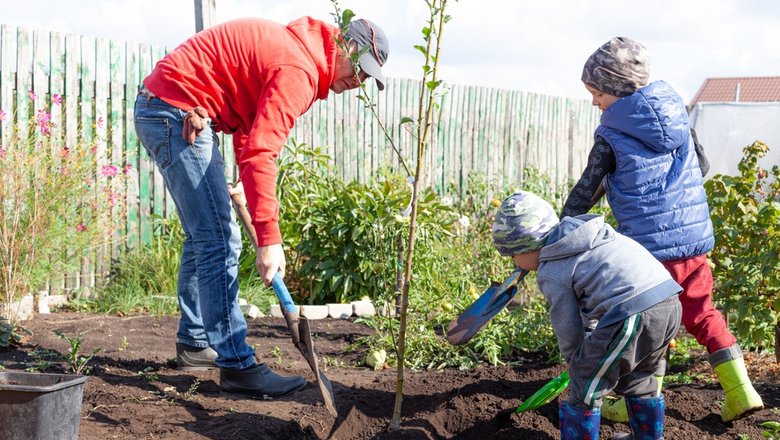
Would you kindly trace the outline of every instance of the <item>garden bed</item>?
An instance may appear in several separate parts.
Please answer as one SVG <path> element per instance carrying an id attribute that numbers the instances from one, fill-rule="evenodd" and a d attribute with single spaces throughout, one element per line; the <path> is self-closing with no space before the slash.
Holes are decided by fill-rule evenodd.
<path id="1" fill-rule="evenodd" d="M 218 372 L 180 372 L 173 367 L 177 318 L 140 316 L 122 317 L 62 312 L 50 315 L 37 315 L 22 325 L 34 333 L 16 350 L 0 351 L 0 362 L 7 370 L 26 369 L 33 360 L 29 355 L 37 347 L 67 353 L 68 343 L 52 333 L 58 329 L 72 338 L 83 332 L 82 351 L 88 354 L 98 347 L 103 349 L 90 362 L 92 373 L 84 388 L 80 440 L 129 439 L 190 439 L 329 438 L 342 439 L 399 438 L 491 438 L 558 439 L 557 407 L 554 403 L 526 414 L 495 418 L 502 411 L 514 407 L 562 370 L 562 366 L 545 364 L 542 357 L 530 356 L 511 366 L 484 367 L 471 371 L 454 370 L 407 372 L 401 434 L 387 432 L 387 423 L 392 415 L 396 377 L 394 368 L 375 371 L 359 366 L 364 354 L 345 352 L 345 347 L 357 337 L 370 334 L 371 329 L 347 320 L 313 321 L 314 341 L 333 386 L 340 418 L 334 420 L 323 407 L 317 388 L 312 384 L 297 394 L 275 401 L 232 400 L 219 396 Z M 747 363 L 767 408 L 728 425 L 720 421 L 718 403 L 723 394 L 718 385 L 707 381 L 709 373 L 704 355 L 698 357 L 691 370 L 707 373 L 689 385 L 670 384 L 666 389 L 667 407 L 666 439 L 743 438 L 762 439 L 759 423 L 766 420 L 780 421 L 780 393 L 779 372 L 773 356 L 748 354 Z M 256 347 L 258 358 L 284 374 L 303 374 L 312 379 L 305 361 L 291 344 L 282 318 L 261 318 L 249 322 L 249 342 Z M 628 427 L 607 422 L 602 427 L 602 439 Z M 56 364 L 47 372 L 64 372 L 65 364 Z"/>

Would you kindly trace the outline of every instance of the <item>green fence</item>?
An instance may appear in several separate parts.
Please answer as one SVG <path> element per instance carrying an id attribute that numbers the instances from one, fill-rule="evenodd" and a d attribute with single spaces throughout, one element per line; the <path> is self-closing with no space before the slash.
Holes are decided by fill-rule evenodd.
<path id="1" fill-rule="evenodd" d="M 1 25 L 0 30 L 0 107 L 10 119 L 15 114 L 27 114 L 32 106 L 43 109 L 55 93 L 62 97 L 62 106 L 52 107 L 52 119 L 56 126 L 53 133 L 67 144 L 75 142 L 78 135 L 99 140 L 97 153 L 108 158 L 126 156 L 132 167 L 128 192 L 128 210 L 124 228 L 131 246 L 148 241 L 152 232 L 151 218 L 153 214 L 166 216 L 174 211 L 171 199 L 167 196 L 161 177 L 138 142 L 133 130 L 133 105 L 139 84 L 166 51 L 163 47 Z M 536 167 L 560 182 L 578 173 L 584 166 L 599 112 L 586 101 L 510 90 L 454 85 L 444 98 L 426 158 L 426 184 L 441 190 L 452 182 L 462 190 L 469 171 L 479 170 L 489 177 L 507 183 L 521 180 L 524 167 Z M 353 91 L 318 102 L 298 120 L 291 136 L 312 146 L 323 146 L 345 178 L 364 180 L 378 167 L 388 165 L 398 166 L 398 161 L 376 123 Z M 368 91 L 377 104 L 382 121 L 408 161 L 412 161 L 413 139 L 398 123 L 402 116 L 413 116 L 420 92 L 419 81 L 408 79 L 389 79 L 386 90 L 380 94 L 370 80 Z M 231 142 L 223 137 L 222 147 L 229 179 L 236 175 Z M 8 128 L 14 121 L 5 120 L 0 126 L 0 146 L 9 138 Z"/>

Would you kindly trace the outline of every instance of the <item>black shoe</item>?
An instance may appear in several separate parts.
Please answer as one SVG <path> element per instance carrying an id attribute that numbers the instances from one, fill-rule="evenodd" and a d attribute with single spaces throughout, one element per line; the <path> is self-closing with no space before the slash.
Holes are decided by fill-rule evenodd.
<path id="1" fill-rule="evenodd" d="M 185 371 L 196 371 L 211 370 L 219 368 L 214 364 L 218 354 L 211 347 L 201 348 L 195 347 L 180 343 L 176 343 L 176 348 L 177 354 L 176 361 L 178 369 Z"/>
<path id="2" fill-rule="evenodd" d="M 242 370 L 233 370 L 221 368 L 220 381 L 221 395 L 230 397 L 260 399 L 271 399 L 285 396 L 301 389 L 306 386 L 307 382 L 302 376 L 294 376 L 286 377 L 273 372 L 264 362 Z"/>

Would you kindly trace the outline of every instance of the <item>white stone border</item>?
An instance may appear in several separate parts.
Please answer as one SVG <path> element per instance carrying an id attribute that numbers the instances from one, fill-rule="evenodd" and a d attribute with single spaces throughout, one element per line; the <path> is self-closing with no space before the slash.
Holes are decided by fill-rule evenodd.
<path id="1" fill-rule="evenodd" d="M 324 305 L 300 305 L 300 314 L 311 320 L 330 319 L 347 319 L 355 317 L 369 317 L 377 315 L 377 309 L 371 300 L 360 300 L 347 303 L 331 303 Z M 40 291 L 34 295 L 27 295 L 20 300 L 10 305 L 16 313 L 16 320 L 26 320 L 31 318 L 34 311 L 43 314 L 51 313 L 51 307 L 60 307 L 68 304 L 68 299 L 66 295 L 51 295 L 46 291 Z M 239 305 L 244 316 L 249 319 L 255 319 L 265 317 L 258 307 L 252 304 L 248 304 L 245 299 L 239 298 Z M 270 317 L 283 317 L 279 304 L 271 304 Z M 395 309 L 390 307 L 390 315 L 394 316 Z M 387 310 L 387 305 L 381 310 Z"/>

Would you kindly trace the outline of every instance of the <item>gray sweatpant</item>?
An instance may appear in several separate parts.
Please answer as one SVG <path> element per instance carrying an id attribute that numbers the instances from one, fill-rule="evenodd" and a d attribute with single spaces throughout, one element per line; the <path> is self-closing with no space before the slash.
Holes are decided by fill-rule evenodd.
<path id="1" fill-rule="evenodd" d="M 672 297 L 622 321 L 602 328 L 598 327 L 587 337 L 569 360 L 570 392 L 568 400 L 570 404 L 592 408 L 601 406 L 601 398 L 614 390 L 616 394 L 634 397 L 652 397 L 657 395 L 658 387 L 655 376 L 663 376 L 665 372 L 665 352 L 670 341 L 677 334 L 681 320 L 681 306 L 677 294 Z"/>

